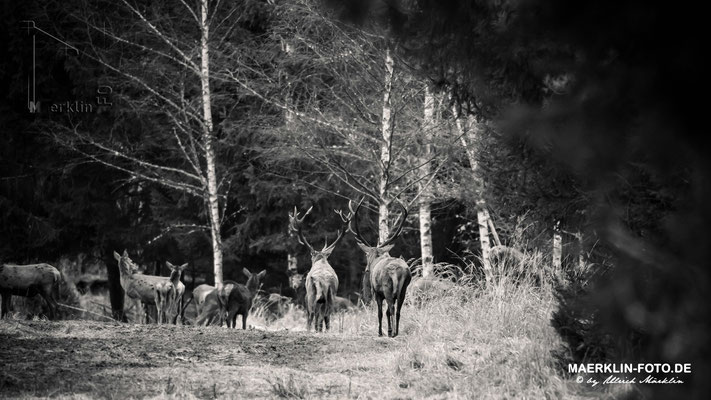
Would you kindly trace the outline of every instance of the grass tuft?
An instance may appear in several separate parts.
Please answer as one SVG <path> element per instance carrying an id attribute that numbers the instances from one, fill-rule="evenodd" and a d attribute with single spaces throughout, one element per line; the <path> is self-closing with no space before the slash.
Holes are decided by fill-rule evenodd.
<path id="1" fill-rule="evenodd" d="M 306 385 L 298 383 L 294 380 L 294 377 L 291 373 L 287 378 L 281 377 L 277 377 L 272 380 L 268 379 L 267 382 L 270 384 L 272 393 L 280 398 L 293 398 L 302 399 L 306 398 L 307 392 Z"/>

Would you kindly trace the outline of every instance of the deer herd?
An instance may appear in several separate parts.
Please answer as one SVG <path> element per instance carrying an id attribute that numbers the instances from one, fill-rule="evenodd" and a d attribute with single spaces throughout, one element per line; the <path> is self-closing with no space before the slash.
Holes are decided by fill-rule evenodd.
<path id="1" fill-rule="evenodd" d="M 382 337 L 382 302 L 386 302 L 386 312 L 389 337 L 398 336 L 401 309 L 411 277 L 410 269 L 403 259 L 390 256 L 394 241 L 401 233 L 407 214 L 406 208 L 398 202 L 403 214 L 391 235 L 378 245 L 369 245 L 361 234 L 358 226 L 357 215 L 362 203 L 362 199 L 355 207 L 351 200 L 348 205 L 350 212 L 335 211 L 342 223 L 336 238 L 330 245 L 326 242 L 321 250 L 316 250 L 309 242 L 303 232 L 303 220 L 312 212 L 313 206 L 301 215 L 296 207 L 289 215 L 289 230 L 296 235 L 299 242 L 308 248 L 311 258 L 311 267 L 305 279 L 307 330 L 330 330 L 331 315 L 336 308 L 347 307 L 348 300 L 337 296 L 339 279 L 328 258 L 347 231 L 353 234 L 359 248 L 365 253 L 364 290 L 369 290 L 375 300 L 378 311 L 378 334 Z M 241 271 L 248 278 L 245 284 L 229 281 L 225 281 L 216 287 L 205 284 L 199 285 L 193 290 L 190 299 L 184 304 L 185 285 L 181 281 L 181 276 L 188 264 L 178 266 L 165 262 L 172 273 L 167 277 L 140 274 L 138 265 L 129 258 L 128 253 L 125 249 L 122 255 L 114 251 L 114 257 L 118 263 L 121 285 L 127 296 L 144 304 L 155 306 L 157 311 L 157 322 L 176 324 L 190 301 L 194 302 L 197 312 L 196 325 L 225 325 L 235 329 L 238 314 L 242 316 L 242 329 L 246 329 L 248 315 L 266 272 L 253 273 L 246 268 Z M 0 294 L 2 298 L 2 318 L 11 308 L 11 295 L 30 297 L 39 294 L 48 305 L 50 319 L 54 318 L 58 305 L 56 298 L 62 275 L 56 268 L 48 264 L 20 265 L 0 264 Z M 146 311 L 145 322 L 149 321 L 148 307 L 143 307 Z"/>

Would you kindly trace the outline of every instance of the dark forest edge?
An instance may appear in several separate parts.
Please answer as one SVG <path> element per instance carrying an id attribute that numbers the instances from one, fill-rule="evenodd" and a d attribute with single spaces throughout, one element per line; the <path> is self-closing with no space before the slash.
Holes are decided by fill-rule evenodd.
<path id="1" fill-rule="evenodd" d="M 215 281 L 214 224 L 220 236 L 225 279 L 238 279 L 242 267 L 267 270 L 266 287 L 289 296 L 297 296 L 289 278 L 308 269 L 308 255 L 287 232 L 289 209 L 315 207 L 312 232 L 333 239 L 340 224 L 332 209 L 344 209 L 349 199 L 366 198 L 371 231 L 383 238 L 377 215 L 398 198 L 417 216 L 422 193 L 429 193 L 434 274 L 444 279 L 486 281 L 477 219 L 485 203 L 504 246 L 536 260 L 537 269 L 553 264 L 552 239 L 557 232 L 562 238 L 562 271 L 548 270 L 559 303 L 551 321 L 566 344 L 565 362 L 691 362 L 695 371 L 686 385 L 647 387 L 652 398 L 708 393 L 708 329 L 708 306 L 703 296 L 709 289 L 707 230 L 709 220 L 708 147 L 696 134 L 706 115 L 697 97 L 703 77 L 699 60 L 700 12 L 639 1 L 601 2 L 574 6 L 562 1 L 324 1 L 252 1 L 224 4 L 211 15 L 228 15 L 232 6 L 236 17 L 210 31 L 211 88 L 217 183 L 218 222 L 210 219 L 209 194 L 192 175 L 207 176 L 206 157 L 190 153 L 206 130 L 200 81 L 191 77 L 200 59 L 198 52 L 185 54 L 191 65 L 137 21 L 131 7 L 152 17 L 186 49 L 197 51 L 201 37 L 187 8 L 167 3 L 4 3 L 0 34 L 4 43 L 1 85 L 7 95 L 0 114 L 0 263 L 29 263 L 81 259 L 105 268 L 114 318 L 125 319 L 118 267 L 111 254 L 126 249 L 152 274 L 166 276 L 165 261 L 190 264 L 185 274 L 196 281 Z M 393 150 L 391 176 L 399 178 L 382 194 L 378 190 L 381 127 L 383 77 L 392 75 Z M 365 262 L 353 238 L 346 235 L 330 260 L 341 280 L 341 296 L 359 292 Z M 31 58 L 27 19 L 80 50 L 80 58 L 37 36 L 37 93 L 42 101 L 38 114 L 27 111 L 27 75 Z M 410 217 L 392 254 L 409 260 L 412 270 L 422 270 L 419 219 Z M 111 87 L 112 107 L 81 108 L 104 87 Z M 433 93 L 434 122 L 428 121 L 422 111 L 427 93 Z M 175 131 L 182 129 L 196 141 L 177 145 Z M 392 51 L 393 71 L 382 60 Z M 128 37 L 143 48 L 119 41 Z M 153 164 L 136 166 L 136 158 Z M 122 150 L 119 158 L 106 149 Z M 298 271 L 287 268 L 293 258 Z"/>

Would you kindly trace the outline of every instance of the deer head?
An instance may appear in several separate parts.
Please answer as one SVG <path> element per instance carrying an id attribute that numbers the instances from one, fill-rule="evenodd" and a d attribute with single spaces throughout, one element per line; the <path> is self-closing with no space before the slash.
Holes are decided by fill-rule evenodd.
<path id="1" fill-rule="evenodd" d="M 126 249 L 123 253 L 124 254 L 120 255 L 114 250 L 113 254 L 118 263 L 120 273 L 125 276 L 129 276 L 140 271 L 139 266 L 134 262 L 130 258 Z"/>
<path id="2" fill-rule="evenodd" d="M 179 266 L 176 266 L 171 263 L 167 261 L 166 260 L 166 265 L 169 269 L 171 271 L 170 280 L 173 282 L 177 282 L 175 281 L 180 280 L 181 275 L 188 265 L 187 263 L 183 264 Z"/>
<path id="3" fill-rule="evenodd" d="M 357 215 L 363 201 L 362 199 L 354 209 L 353 201 L 349 201 L 350 220 L 348 224 L 348 230 L 354 235 L 358 247 L 366 254 L 367 264 L 366 271 L 374 260 L 383 255 L 387 255 L 394 245 L 392 244 L 400 234 L 408 214 L 404 205 L 400 201 L 395 201 L 401 209 L 402 214 L 399 221 L 396 225 L 396 227 L 388 237 L 381 244 L 375 245 L 371 245 L 365 240 L 360 231 L 358 226 Z"/>
<path id="4" fill-rule="evenodd" d="M 247 268 L 243 268 L 243 273 L 248 279 L 245 285 L 250 292 L 250 293 L 255 294 L 259 289 L 262 280 L 266 274 L 266 270 L 262 270 L 262 271 L 256 274 L 251 273 Z"/>

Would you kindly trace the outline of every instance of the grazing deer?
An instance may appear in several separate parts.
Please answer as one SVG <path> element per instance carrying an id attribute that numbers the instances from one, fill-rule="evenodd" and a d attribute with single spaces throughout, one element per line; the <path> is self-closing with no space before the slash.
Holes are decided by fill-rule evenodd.
<path id="1" fill-rule="evenodd" d="M 242 328 L 246 330 L 246 323 L 249 311 L 251 308 L 253 300 L 257 294 L 262 280 L 266 274 L 266 269 L 256 274 L 252 274 L 247 268 L 243 268 L 243 273 L 248 279 L 245 285 L 236 283 L 229 293 L 227 304 L 227 324 L 228 328 L 236 328 L 236 323 L 237 315 L 242 315 Z"/>
<path id="2" fill-rule="evenodd" d="M 383 243 L 376 246 L 368 245 L 360 233 L 356 215 L 362 203 L 362 199 L 354 211 L 352 201 L 349 202 L 349 209 L 352 216 L 349 229 L 354 235 L 360 249 L 364 251 L 367 262 L 363 281 L 366 287 L 369 286 L 372 295 L 375 299 L 378 306 L 379 336 L 382 336 L 382 300 L 386 301 L 387 307 L 388 337 L 398 336 L 400 315 L 407 288 L 411 280 L 411 273 L 407 264 L 403 259 L 390 256 L 389 252 L 393 247 L 392 243 L 399 236 L 407 216 L 407 210 L 402 204 L 397 202 L 402 209 L 401 220 L 394 231 Z M 392 328 L 392 319 L 395 315 L 394 330 Z"/>
<path id="3" fill-rule="evenodd" d="M 166 263 L 171 270 L 171 277 L 165 277 L 137 274 L 138 266 L 130 259 L 126 250 L 124 250 L 123 256 L 114 251 L 114 258 L 118 261 L 121 285 L 127 295 L 132 298 L 139 300 L 145 305 L 157 305 L 156 298 L 158 297 L 157 292 L 160 286 L 162 291 L 166 292 L 166 310 L 179 309 L 179 305 L 182 301 L 182 296 L 184 292 L 185 288 L 180 279 L 182 272 L 188 265 L 175 266 L 168 262 Z M 148 310 L 145 306 L 145 323 L 149 322 Z M 171 322 L 176 323 L 178 315 L 176 314 Z"/>
<path id="4" fill-rule="evenodd" d="M 226 319 L 228 298 L 230 293 L 237 283 L 233 281 L 225 281 L 219 289 L 207 284 L 201 284 L 193 290 L 193 299 L 195 299 L 197 315 L 196 325 L 202 325 L 206 326 L 212 324 L 218 323 L 221 325 L 222 321 Z"/>
<path id="5" fill-rule="evenodd" d="M 59 284 L 62 278 L 60 271 L 54 267 L 48 264 L 18 265 L 4 264 L 0 264 L 0 296 L 2 296 L 2 304 L 0 308 L 0 318 L 4 317 L 11 308 L 11 295 L 27 297 L 32 297 L 38 294 L 44 299 L 47 304 L 49 312 L 48 319 L 54 319 L 58 304 L 54 296 L 58 292 Z"/>
<path id="6" fill-rule="evenodd" d="M 289 214 L 290 225 L 289 229 L 296 234 L 298 241 L 309 249 L 312 261 L 312 266 L 306 277 L 305 283 L 306 293 L 307 325 L 307 331 L 311 330 L 312 324 L 317 331 L 322 331 L 322 324 L 325 324 L 326 331 L 330 329 L 330 315 L 333 310 L 334 298 L 337 292 L 339 283 L 337 275 L 329 263 L 328 259 L 336 245 L 343 238 L 350 217 L 337 211 L 344 223 L 344 227 L 339 230 L 337 238 L 329 247 L 325 241 L 323 249 L 319 251 L 314 249 L 305 237 L 302 230 L 303 220 L 312 212 L 313 206 L 303 214 L 300 218 L 296 206 L 293 212 Z"/>

